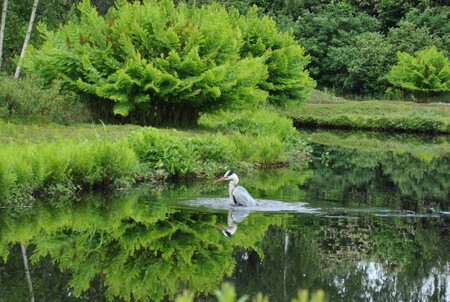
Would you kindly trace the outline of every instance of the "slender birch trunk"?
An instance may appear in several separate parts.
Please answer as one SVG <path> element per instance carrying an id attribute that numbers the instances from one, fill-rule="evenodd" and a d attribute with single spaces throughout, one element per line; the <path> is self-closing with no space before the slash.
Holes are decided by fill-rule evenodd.
<path id="1" fill-rule="evenodd" d="M 36 14 L 36 12 L 39 0 L 34 0 L 29 24 L 25 38 L 18 65 L 15 73 L 14 78 L 17 79 L 20 77 L 20 74 L 26 50 L 28 45 Z"/>
<path id="2" fill-rule="evenodd" d="M 5 29 L 6 19 L 7 12 L 8 0 L 3 0 L 2 12 L 0 30 L 0 69 L 1 71 L 1 67 L 3 56 L 2 58 L 3 50 L 4 33 Z"/>
<path id="3" fill-rule="evenodd" d="M 25 244 L 22 242 L 20 242 L 21 249 L 23 258 L 24 266 L 25 271 L 29 289 L 30 294 L 31 298 L 31 302 L 34 302 L 35 300 L 34 296 L 34 292 L 32 284 L 31 276 L 26 248 Z"/>

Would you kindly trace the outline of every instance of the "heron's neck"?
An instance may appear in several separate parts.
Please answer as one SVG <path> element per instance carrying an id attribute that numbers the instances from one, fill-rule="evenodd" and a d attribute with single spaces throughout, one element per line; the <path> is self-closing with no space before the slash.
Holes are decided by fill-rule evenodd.
<path id="1" fill-rule="evenodd" d="M 230 203 L 232 204 L 236 203 L 234 201 L 233 195 L 233 192 L 236 186 L 237 186 L 238 180 L 237 181 L 233 179 L 229 183 L 229 195 Z"/>

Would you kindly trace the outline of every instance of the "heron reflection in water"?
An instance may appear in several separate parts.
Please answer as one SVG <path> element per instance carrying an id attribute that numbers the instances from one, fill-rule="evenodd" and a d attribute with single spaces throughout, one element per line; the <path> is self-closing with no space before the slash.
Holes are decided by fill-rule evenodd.
<path id="1" fill-rule="evenodd" d="M 237 175 L 234 171 L 230 170 L 224 174 L 224 176 L 216 180 L 216 182 L 220 182 L 229 181 L 229 195 L 230 203 L 235 205 L 246 206 L 257 206 L 258 204 L 245 188 L 241 186 L 237 186 L 239 179 Z"/>
<path id="2" fill-rule="evenodd" d="M 228 210 L 227 225 L 228 226 L 213 225 L 217 228 L 222 231 L 223 234 L 227 237 L 231 237 L 236 231 L 238 227 L 237 224 L 238 223 L 242 222 L 250 213 L 251 212 L 239 210 L 238 212 L 235 208 L 231 208 Z"/>

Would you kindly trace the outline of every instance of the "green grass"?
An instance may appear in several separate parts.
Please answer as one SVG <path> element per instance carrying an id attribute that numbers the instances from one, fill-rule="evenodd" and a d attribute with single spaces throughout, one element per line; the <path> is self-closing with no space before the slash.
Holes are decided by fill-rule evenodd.
<path id="1" fill-rule="evenodd" d="M 445 103 L 430 103 L 426 104 L 401 101 L 352 101 L 339 98 L 317 91 L 315 91 L 308 102 L 304 104 L 296 104 L 284 109 L 283 114 L 288 117 L 293 119 L 297 127 L 314 127 L 377 130 L 375 131 L 403 132 L 444 133 L 450 133 L 450 105 Z"/>
<path id="2" fill-rule="evenodd" d="M 7 144 L 29 144 L 47 142 L 69 139 L 79 141 L 115 140 L 125 137 L 133 131 L 143 127 L 132 125 L 108 125 L 105 127 L 101 124 L 92 124 L 84 123 L 68 125 L 62 125 L 51 123 L 29 124 L 22 124 L 0 121 L 0 143 Z"/>

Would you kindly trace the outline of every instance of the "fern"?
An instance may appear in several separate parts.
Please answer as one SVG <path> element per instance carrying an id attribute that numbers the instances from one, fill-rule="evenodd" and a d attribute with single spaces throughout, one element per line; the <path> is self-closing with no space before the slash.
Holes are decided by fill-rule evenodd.
<path id="1" fill-rule="evenodd" d="M 272 103 L 280 104 L 291 98 L 305 99 L 310 87 L 315 86 L 305 69 L 309 59 L 295 42 L 291 33 L 280 33 L 276 28 L 275 22 L 267 17 L 260 19 L 254 9 L 246 16 L 239 16 L 235 10 L 228 14 L 223 5 L 215 4 L 198 8 L 190 8 L 183 4 L 176 6 L 171 0 L 128 3 L 122 2 L 103 16 L 99 16 L 88 0 L 84 0 L 77 6 L 81 17 L 62 26 L 56 32 L 50 32 L 43 26 L 38 27 L 46 40 L 39 50 L 31 49 L 25 65 L 29 72 L 48 82 L 58 78 L 70 89 L 82 95 L 96 117 L 103 119 L 121 115 L 120 121 L 131 121 L 143 124 L 195 124 L 202 113 L 235 107 L 253 108 L 269 97 Z"/>
<path id="2" fill-rule="evenodd" d="M 433 47 L 417 52 L 415 56 L 409 55 L 411 54 L 399 52 L 398 55 L 398 62 L 391 70 L 387 77 L 390 83 L 395 86 L 414 93 L 421 94 L 437 93 L 450 91 L 450 61 L 441 51 L 440 53 L 434 45 Z"/>

